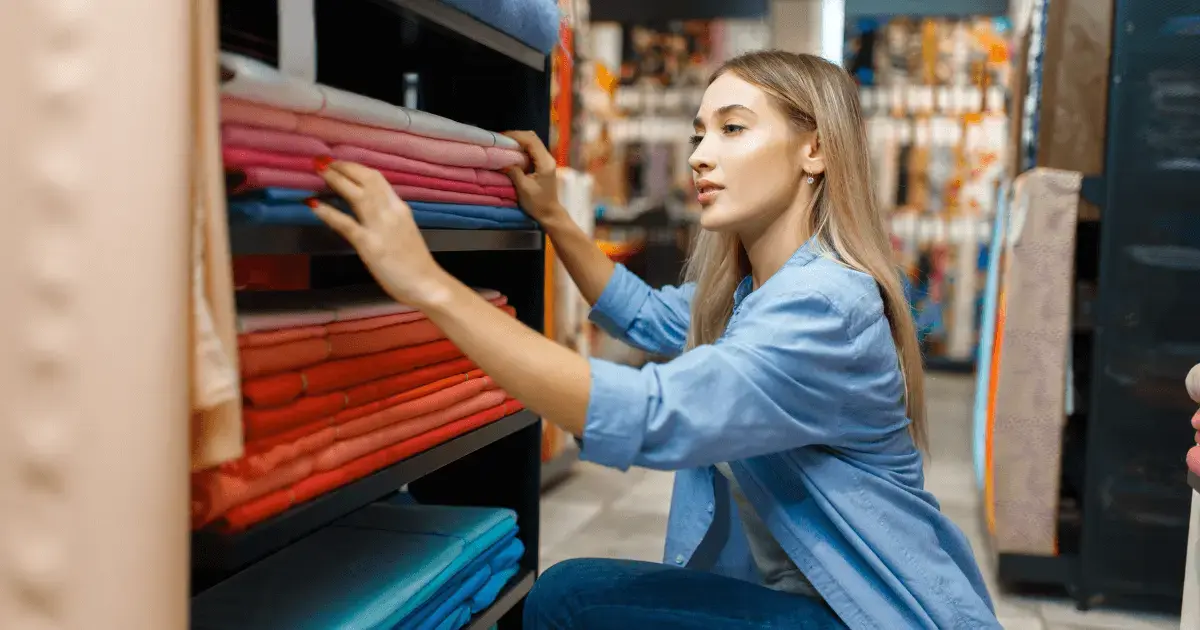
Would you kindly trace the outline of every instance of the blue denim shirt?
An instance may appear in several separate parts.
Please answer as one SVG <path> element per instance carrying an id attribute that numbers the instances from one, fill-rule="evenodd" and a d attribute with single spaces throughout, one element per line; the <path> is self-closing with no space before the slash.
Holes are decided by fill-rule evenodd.
<path id="1" fill-rule="evenodd" d="M 968 541 L 924 488 L 922 458 L 908 433 L 903 378 L 875 280 L 823 255 L 812 241 L 800 248 L 784 267 L 752 293 L 748 277 L 737 290 L 733 317 L 720 341 L 684 352 L 693 285 L 654 290 L 620 265 L 593 310 L 592 319 L 611 334 L 651 353 L 677 357 L 667 363 L 635 368 L 593 359 L 592 386 L 582 450 L 584 459 L 621 469 L 634 465 L 677 471 L 664 556 L 668 563 L 759 581 L 725 480 L 712 465 L 728 460 L 739 484 L 782 547 L 849 627 L 866 630 L 919 628 L 966 629 L 1001 628 Z"/>

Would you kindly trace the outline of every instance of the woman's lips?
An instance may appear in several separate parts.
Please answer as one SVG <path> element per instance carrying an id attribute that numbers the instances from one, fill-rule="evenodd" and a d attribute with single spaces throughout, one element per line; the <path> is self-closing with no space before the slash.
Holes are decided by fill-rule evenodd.
<path id="1" fill-rule="evenodd" d="M 713 186 L 706 186 L 699 189 L 697 196 L 698 202 L 702 205 L 708 205 L 714 202 L 717 195 L 724 189 Z"/>

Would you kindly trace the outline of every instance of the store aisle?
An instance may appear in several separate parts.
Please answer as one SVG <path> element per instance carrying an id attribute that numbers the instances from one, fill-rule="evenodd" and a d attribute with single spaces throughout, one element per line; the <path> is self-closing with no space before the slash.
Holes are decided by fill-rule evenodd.
<path id="1" fill-rule="evenodd" d="M 572 557 L 611 557 L 660 561 L 671 490 L 671 474 L 638 469 L 625 473 L 579 462 L 573 475 L 544 496 L 541 506 L 542 569 Z M 927 471 L 927 487 L 940 499 L 944 512 L 963 528 L 976 552 L 986 549 L 980 506 L 981 495 L 975 488 L 970 460 L 970 417 L 974 383 L 970 377 L 931 375 L 927 383 L 931 440 L 931 455 Z M 1000 621 L 1007 630 L 1119 630 L 1176 630 L 1180 620 L 1162 616 L 1098 612 L 1080 613 L 1066 600 L 998 596 L 991 559 L 985 553 L 980 561 L 997 604 Z"/>

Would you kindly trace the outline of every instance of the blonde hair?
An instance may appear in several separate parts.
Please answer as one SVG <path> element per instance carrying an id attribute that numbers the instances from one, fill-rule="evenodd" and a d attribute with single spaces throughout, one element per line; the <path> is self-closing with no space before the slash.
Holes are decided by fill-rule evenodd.
<path id="1" fill-rule="evenodd" d="M 878 286 L 899 357 L 911 434 L 920 449 L 926 446 L 923 364 L 912 315 L 904 294 L 900 275 L 891 258 L 891 246 L 873 191 L 864 125 L 855 84 L 844 70 L 816 56 L 778 51 L 759 51 L 738 56 L 725 63 L 710 77 L 710 83 L 728 72 L 766 92 L 802 132 L 816 132 L 823 152 L 826 172 L 818 178 L 809 215 L 809 230 L 823 250 L 835 252 L 840 263 L 873 277 Z M 746 253 L 736 234 L 700 231 L 686 269 L 686 280 L 696 283 L 688 341 L 688 348 L 715 342 L 724 332 L 732 315 L 735 288 L 751 270 Z"/>

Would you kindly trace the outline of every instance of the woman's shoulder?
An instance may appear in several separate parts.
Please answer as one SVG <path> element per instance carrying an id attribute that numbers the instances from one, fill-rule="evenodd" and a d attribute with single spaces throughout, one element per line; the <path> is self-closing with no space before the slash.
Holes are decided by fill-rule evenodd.
<path id="1" fill-rule="evenodd" d="M 770 281 L 763 284 L 759 291 L 758 300 L 763 307 L 774 306 L 773 310 L 814 314 L 817 310 L 843 321 L 852 337 L 883 316 L 883 302 L 877 283 L 870 275 L 854 270 L 831 258 L 817 257 L 807 264 L 800 266 L 786 266 Z"/>

